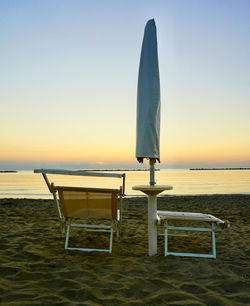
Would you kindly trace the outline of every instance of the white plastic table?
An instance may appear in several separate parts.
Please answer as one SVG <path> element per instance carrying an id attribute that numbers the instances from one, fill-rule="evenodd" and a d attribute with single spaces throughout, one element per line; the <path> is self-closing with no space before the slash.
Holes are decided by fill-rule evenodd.
<path id="1" fill-rule="evenodd" d="M 170 185 L 137 185 L 132 187 L 133 190 L 138 190 L 148 195 L 148 252 L 149 256 L 152 256 L 157 254 L 157 228 L 156 224 L 157 218 L 157 195 L 166 190 L 171 190 L 174 188 Z"/>

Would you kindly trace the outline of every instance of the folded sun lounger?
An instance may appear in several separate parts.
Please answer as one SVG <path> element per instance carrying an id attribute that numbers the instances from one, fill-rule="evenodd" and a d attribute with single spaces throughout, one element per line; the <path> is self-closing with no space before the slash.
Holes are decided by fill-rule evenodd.
<path id="1" fill-rule="evenodd" d="M 172 255 L 178 256 L 199 257 L 212 258 L 216 258 L 216 253 L 215 232 L 215 227 L 218 226 L 222 228 L 226 228 L 230 227 L 229 221 L 223 221 L 209 214 L 182 212 L 164 211 L 158 210 L 157 213 L 158 224 L 163 222 L 165 226 L 165 256 Z M 187 253 L 169 252 L 168 249 L 168 236 L 181 236 L 177 234 L 170 234 L 169 231 L 173 231 L 192 231 L 207 232 L 211 232 L 212 238 L 212 254 Z M 205 223 L 210 225 L 210 227 L 198 227 L 176 226 L 170 226 L 168 221 L 173 221 L 177 223 L 181 221 L 194 223 L 197 222 L 200 224 Z"/>
<path id="2" fill-rule="evenodd" d="M 53 196 L 57 208 L 59 219 L 62 224 L 62 229 L 65 234 L 66 230 L 65 245 L 65 249 L 69 250 L 88 251 L 95 251 L 112 252 L 113 232 L 117 232 L 117 235 L 119 235 L 121 225 L 122 211 L 122 197 L 124 196 L 125 182 L 125 174 L 107 173 L 84 171 L 53 170 L 51 169 L 40 169 L 38 170 L 34 170 L 35 173 L 42 173 L 42 174 L 49 189 Z M 61 186 L 57 186 L 53 183 L 50 183 L 47 174 L 57 174 L 74 175 L 89 176 L 110 177 L 123 178 L 123 184 L 119 189 L 97 188 L 79 187 Z M 69 243 L 70 229 L 73 227 L 79 227 L 88 231 L 101 232 L 105 232 L 109 233 L 109 248 L 105 249 L 83 248 L 69 247 Z M 79 220 L 83 220 L 83 222 L 79 222 Z"/>

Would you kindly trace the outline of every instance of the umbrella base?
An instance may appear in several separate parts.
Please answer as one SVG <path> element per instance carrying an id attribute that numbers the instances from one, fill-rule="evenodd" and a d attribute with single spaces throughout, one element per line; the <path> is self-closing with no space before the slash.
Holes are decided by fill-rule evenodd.
<path id="1" fill-rule="evenodd" d="M 148 252 L 149 256 L 152 256 L 157 254 L 157 228 L 156 224 L 157 218 L 157 195 L 166 190 L 170 190 L 174 188 L 170 185 L 139 185 L 131 187 L 134 190 L 138 190 L 148 195 Z"/>

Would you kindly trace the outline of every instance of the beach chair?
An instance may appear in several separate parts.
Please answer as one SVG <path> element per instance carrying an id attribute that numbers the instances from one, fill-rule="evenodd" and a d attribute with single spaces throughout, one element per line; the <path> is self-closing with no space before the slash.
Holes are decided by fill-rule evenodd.
<path id="1" fill-rule="evenodd" d="M 113 232 L 116 232 L 118 237 L 121 229 L 122 215 L 122 197 L 124 196 L 125 188 L 125 174 L 107 173 L 84 171 L 52 170 L 53 169 L 35 169 L 34 173 L 42 173 L 44 179 L 51 193 L 52 193 L 57 210 L 59 219 L 62 225 L 62 232 L 65 233 L 65 249 L 69 250 L 88 251 L 93 251 L 112 252 Z M 77 175 L 84 176 L 111 177 L 118 178 L 122 178 L 123 183 L 120 189 L 97 188 L 81 187 L 58 186 L 53 183 L 50 183 L 47 174 Z M 88 231 L 109 233 L 109 248 L 96 249 L 92 248 L 87 248 L 69 247 L 70 230 L 74 227 L 79 227 Z M 80 219 L 84 222 L 79 222 Z"/>
<path id="2" fill-rule="evenodd" d="M 218 226 L 222 228 L 226 228 L 230 227 L 230 223 L 227 221 L 223 221 L 209 214 L 182 212 L 165 211 L 157 210 L 157 216 L 158 224 L 164 223 L 165 228 L 165 232 L 164 237 L 165 235 L 165 256 L 171 255 L 178 256 L 196 257 L 211 258 L 216 258 L 216 251 L 215 232 L 215 228 Z M 212 253 L 207 254 L 193 253 L 188 253 L 170 252 L 168 249 L 168 236 L 187 236 L 185 235 L 173 233 L 168 233 L 172 231 L 183 231 L 190 232 L 188 231 L 211 232 L 212 249 Z M 199 226 L 193 227 L 195 226 L 181 226 L 169 225 L 169 221 L 173 221 L 175 224 L 181 222 L 190 222 L 199 224 Z M 200 224 L 204 224 L 204 223 L 209 225 L 209 227 L 201 227 L 200 228 Z"/>

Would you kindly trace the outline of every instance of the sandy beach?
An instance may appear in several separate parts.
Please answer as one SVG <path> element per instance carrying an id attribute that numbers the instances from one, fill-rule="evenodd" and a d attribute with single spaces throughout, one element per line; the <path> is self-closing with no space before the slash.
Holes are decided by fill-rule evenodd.
<path id="1" fill-rule="evenodd" d="M 250 211 L 250 195 L 215 195 L 211 196 L 191 196 L 163 197 L 158 199 L 158 209 L 210 213 L 224 220 L 229 220 L 232 228 L 216 231 L 217 259 L 190 258 L 167 256 L 163 256 L 164 239 L 161 235 L 158 240 L 158 256 L 147 257 L 147 198 L 133 198 L 124 200 L 123 233 L 119 239 L 115 238 L 113 244 L 113 253 L 83 253 L 64 250 L 64 239 L 61 234 L 56 212 L 53 200 L 9 199 L 0 199 L 0 305 L 7 305 L 193 305 L 250 305 L 250 227 L 249 223 Z M 170 243 L 171 248 L 176 249 L 181 246 L 183 250 L 193 249 L 204 251 L 208 246 L 201 236 L 191 237 L 173 237 Z M 89 243 L 93 246 L 99 247 L 108 242 L 108 237 L 104 235 L 89 234 L 85 235 L 77 232 L 71 243 Z"/>

